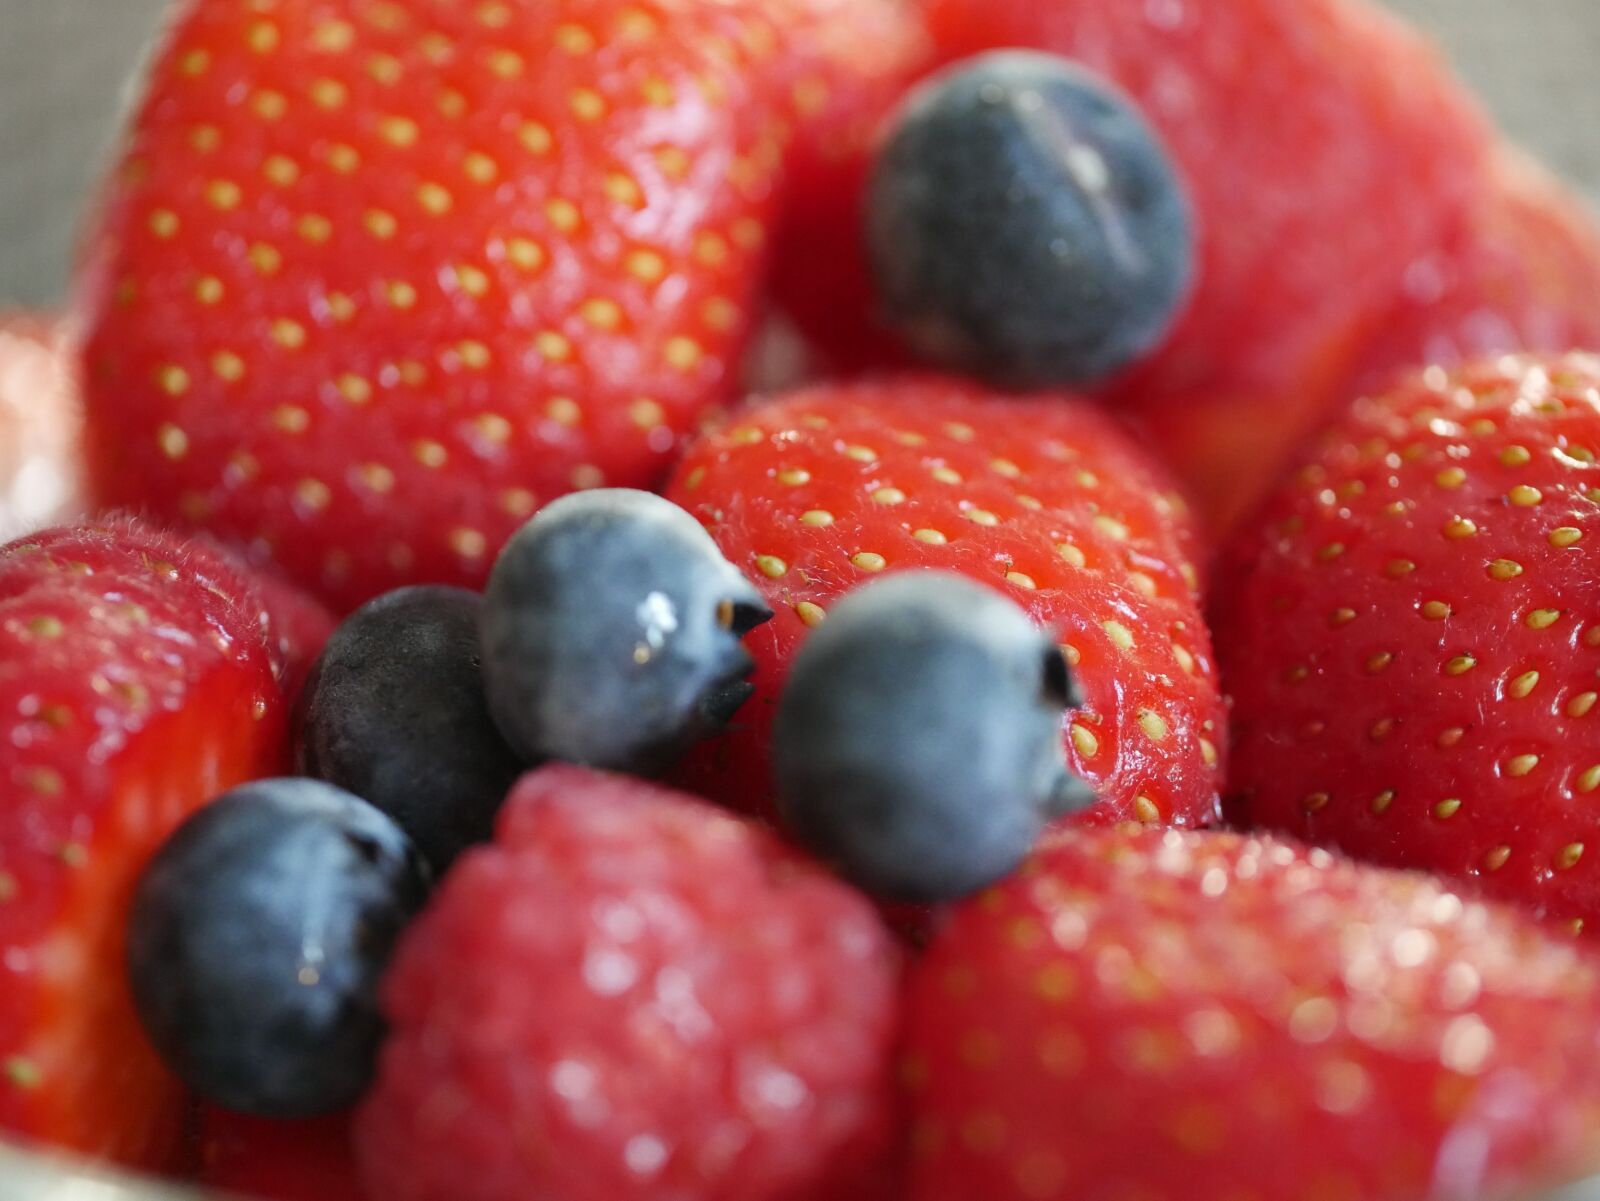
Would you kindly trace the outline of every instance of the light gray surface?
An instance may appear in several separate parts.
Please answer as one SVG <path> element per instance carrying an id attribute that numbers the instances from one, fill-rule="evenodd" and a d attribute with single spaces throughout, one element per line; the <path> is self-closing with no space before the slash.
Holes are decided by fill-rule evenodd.
<path id="1" fill-rule="evenodd" d="M 83 203 L 105 157 L 133 74 L 165 8 L 164 0 L 0 0 L 0 305 L 51 303 L 62 295 Z"/>
<path id="2" fill-rule="evenodd" d="M 1470 83 L 1477 89 L 1513 137 L 1526 144 L 1600 203 L 1600 0 L 1391 0 L 1391 6 L 1413 17 L 1434 32 Z"/>
<path id="3" fill-rule="evenodd" d="M 126 83 L 165 5 L 165 0 L 0 0 L 0 305 L 51 303 L 62 294 L 81 208 L 116 120 Z M 1392 4 L 1432 27 L 1513 133 L 1600 200 L 1600 0 L 1392 0 Z"/>
<path id="4" fill-rule="evenodd" d="M 64 1158 L 30 1154 L 0 1142 L 0 1201 L 231 1201 L 217 1193 L 207 1197 L 192 1191 L 166 1187 L 146 1180 L 123 1177 L 114 1172 L 84 1169 Z M 1590 1201 L 1584 1197 L 1574 1201 Z"/>

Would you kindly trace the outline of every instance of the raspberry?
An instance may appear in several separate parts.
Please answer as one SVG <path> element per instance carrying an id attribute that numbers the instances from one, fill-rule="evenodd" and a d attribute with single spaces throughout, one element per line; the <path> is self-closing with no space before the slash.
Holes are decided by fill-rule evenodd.
<path id="1" fill-rule="evenodd" d="M 575 767 L 557 765 L 527 776 L 507 802 L 495 845 L 465 855 L 402 946 L 385 989 L 393 1033 L 383 1055 L 379 1084 L 357 1118 L 356 1139 L 367 1187 L 386 1201 L 626 1201 L 636 1198 L 732 1201 L 833 1197 L 856 1176 L 879 1169 L 892 1125 L 889 1063 L 895 1030 L 898 958 L 867 901 L 806 863 L 761 829 L 679 793 Z"/>

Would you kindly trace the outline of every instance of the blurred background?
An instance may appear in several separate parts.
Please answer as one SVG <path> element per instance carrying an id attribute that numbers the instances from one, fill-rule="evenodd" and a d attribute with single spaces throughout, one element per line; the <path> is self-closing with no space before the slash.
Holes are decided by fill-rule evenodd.
<path id="1" fill-rule="evenodd" d="M 63 296 L 73 240 L 88 189 L 103 158 L 142 54 L 158 26 L 167 0 L 0 0 L 0 306 L 52 304 Z M 1390 4 L 1431 29 L 1510 132 L 1600 202 L 1600 0 L 1389 0 Z"/>

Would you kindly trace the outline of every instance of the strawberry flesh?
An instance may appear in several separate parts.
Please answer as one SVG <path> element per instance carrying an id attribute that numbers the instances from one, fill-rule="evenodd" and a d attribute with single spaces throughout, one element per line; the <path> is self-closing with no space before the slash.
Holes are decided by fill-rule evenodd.
<path id="1" fill-rule="evenodd" d="M 1493 354 L 1528 351 L 1554 353 L 1600 346 L 1600 226 L 1584 202 L 1539 164 L 1514 148 L 1502 147 L 1491 156 L 1472 207 L 1443 251 L 1418 260 L 1408 268 L 1404 293 L 1379 334 L 1364 349 L 1349 394 L 1385 388 L 1398 372 L 1426 364 L 1453 366 Z"/>
<path id="2" fill-rule="evenodd" d="M 1478 356 L 1525 351 L 1560 352 L 1600 345 L 1600 225 L 1569 190 L 1519 151 L 1500 146 L 1484 164 L 1477 193 L 1444 245 L 1412 261 L 1385 320 L 1324 363 L 1275 388 L 1205 388 L 1167 400 L 1138 414 L 1143 429 L 1179 477 L 1208 527 L 1220 536 L 1229 532 L 1263 500 L 1308 437 L 1353 396 L 1387 390 L 1398 374 L 1428 364 L 1455 366 Z"/>
<path id="3" fill-rule="evenodd" d="M 934 49 L 916 0 L 781 0 L 792 9 L 784 22 L 786 72 L 775 81 L 795 127 L 795 140 L 786 157 L 781 220 L 773 240 L 770 287 L 773 303 L 793 320 L 833 371 L 911 363 L 895 335 L 882 320 L 862 244 L 867 178 L 887 120 L 911 84 L 934 65 Z"/>

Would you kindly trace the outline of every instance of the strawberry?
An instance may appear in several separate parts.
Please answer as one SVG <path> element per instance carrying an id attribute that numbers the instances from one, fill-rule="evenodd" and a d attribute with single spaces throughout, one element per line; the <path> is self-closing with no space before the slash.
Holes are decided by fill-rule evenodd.
<path id="1" fill-rule="evenodd" d="M 361 0 L 344 5 L 288 0 L 265 8 L 222 0 L 189 0 L 150 78 L 86 268 L 89 455 L 96 494 L 236 538 L 344 608 L 409 581 L 481 583 L 502 540 L 542 503 L 574 487 L 651 484 L 705 407 L 726 398 L 743 348 L 780 147 L 758 76 L 780 41 L 759 8 L 664 0 Z"/>
<path id="2" fill-rule="evenodd" d="M 347 1115 L 306 1121 L 282 1122 L 246 1117 L 208 1106 L 200 1115 L 200 1184 L 232 1195 L 275 1201 L 359 1201 L 363 1194 L 350 1140 L 350 1121 Z"/>
<path id="3" fill-rule="evenodd" d="M 296 702 L 336 624 L 328 609 L 313 597 L 280 576 L 266 571 L 255 571 L 252 576 L 252 583 L 266 620 L 262 628 L 282 664 L 280 675 L 280 692 L 292 701 Z M 226 557 L 240 569 L 248 567 L 236 553 L 197 536 L 193 542 Z"/>
<path id="4" fill-rule="evenodd" d="M 786 209 L 840 211 L 839 180 L 863 175 L 884 119 L 916 77 L 932 66 L 934 50 L 917 0 L 742 0 L 744 7 L 763 7 L 782 35 L 780 57 L 767 74 L 782 116 L 794 136 L 787 153 L 784 201 Z M 857 230 L 833 231 L 842 246 L 854 244 Z"/>
<path id="5" fill-rule="evenodd" d="M 1214 600 L 1217 646 L 1234 714 L 1231 817 L 1288 831 L 1372 859 L 1471 879 L 1488 892 L 1573 922 L 1600 915 L 1600 863 L 1600 822 L 1593 799 L 1600 782 L 1600 607 L 1594 591 L 1600 494 L 1600 358 L 1504 358 L 1452 372 L 1433 367 L 1381 399 L 1357 401 L 1231 543 Z"/>
<path id="6" fill-rule="evenodd" d="M 1113 80 L 1138 101 L 1183 167 L 1199 223 L 1201 267 L 1195 300 L 1164 351 L 1118 393 L 1130 403 L 1146 406 L 1173 392 L 1291 389 L 1334 364 L 1391 303 L 1408 262 L 1437 247 L 1471 194 L 1489 132 L 1476 107 L 1433 49 L 1401 22 L 1364 0 L 1211 0 L 1207 3 L 1106 3 L 1100 0 L 926 0 L 931 30 L 947 58 L 1018 45 L 1060 53 Z M 1285 96 L 1314 97 L 1314 103 L 1284 103 Z"/>
<path id="7" fill-rule="evenodd" d="M 884 122 L 911 84 L 933 65 L 933 48 L 915 0 L 764 0 L 791 5 L 796 11 L 783 19 L 786 57 L 795 63 L 781 97 L 789 103 L 796 139 L 787 156 L 782 218 L 773 243 L 770 287 L 774 304 L 798 325 L 835 369 L 907 361 L 888 328 L 877 319 L 877 303 L 863 248 L 865 187 Z"/>
<path id="8" fill-rule="evenodd" d="M 1352 362 L 1336 362 L 1275 389 L 1205 389 L 1167 399 L 1139 414 L 1145 430 L 1181 479 L 1210 529 L 1225 533 L 1266 495 L 1307 437 L 1355 394 L 1386 388 L 1400 370 L 1433 363 L 1455 366 L 1476 356 L 1515 351 L 1559 352 L 1600 345 L 1600 228 L 1578 200 L 1539 165 L 1511 147 L 1500 147 L 1486 162 L 1477 194 L 1445 246 L 1410 263 L 1401 292 L 1381 326 L 1351 349 Z"/>
<path id="9" fill-rule="evenodd" d="M 52 320 L 37 314 L 0 314 L 0 541 L 66 518 L 78 505 L 78 423 L 76 385 L 62 329 Z"/>
<path id="10" fill-rule="evenodd" d="M 1058 631 L 1088 702 L 1065 723 L 1072 768 L 1100 791 L 1097 819 L 1130 818 L 1181 824 L 1203 823 L 1215 816 L 1222 720 L 1207 635 L 1196 606 L 1193 532 L 1160 471 L 1096 408 L 1061 396 L 1003 400 L 959 381 L 912 377 L 878 383 L 816 387 L 755 406 L 691 448 L 672 480 L 668 495 L 703 520 L 727 557 L 761 587 L 777 616 L 745 641 L 756 662 L 754 695 L 738 716 L 747 726 L 703 745 L 684 768 L 684 778 L 716 799 L 763 814 L 771 812 L 770 725 L 783 678 L 801 640 L 840 595 L 882 571 L 929 566 L 962 572 L 1013 597 L 1041 623 Z"/>
<path id="11" fill-rule="evenodd" d="M 1503 147 L 1489 159 L 1478 196 L 1445 250 L 1417 261 L 1408 268 L 1403 296 L 1377 338 L 1364 348 L 1349 392 L 1385 387 L 1399 370 L 1427 364 L 1454 366 L 1477 357 L 1514 351 L 1563 352 L 1600 346 L 1600 225 L 1583 201 L 1538 163 L 1512 147 Z"/>
<path id="12" fill-rule="evenodd" d="M 1180 482 L 1203 528 L 1214 539 L 1220 539 L 1250 512 L 1277 479 L 1307 436 L 1344 397 L 1342 370 L 1307 376 L 1290 387 L 1271 389 L 1198 389 L 1176 395 L 1146 411 L 1124 414 L 1131 428 L 1151 446 Z"/>
<path id="13" fill-rule="evenodd" d="M 959 908 L 913 973 L 908 989 L 905 1077 L 913 1116 L 912 1201 L 1095 1201 L 1309 1197 L 1362 1201 L 1508 1195 L 1592 1165 L 1600 1106 L 1600 967 L 1512 910 L 1461 899 L 1433 880 L 1350 864 L 1323 851 L 1225 833 L 1099 830 L 1053 834 L 1018 877 Z"/>
<path id="14" fill-rule="evenodd" d="M 273 773 L 287 766 L 285 677 L 301 673 L 317 646 L 293 644 L 314 625 L 302 600 L 286 628 L 250 575 L 221 555 L 127 520 L 44 532 L 0 549 L 0 784 L 7 802 L 0 817 L 0 938 L 7 981 L 0 994 L 0 1130 L 145 1166 L 161 1164 L 173 1151 L 183 1118 L 184 1096 L 142 1036 L 127 993 L 122 958 L 124 907 L 140 868 L 169 831 L 202 802 L 236 782 Z M 291 663 L 282 646 L 285 637 L 301 661 Z"/>

